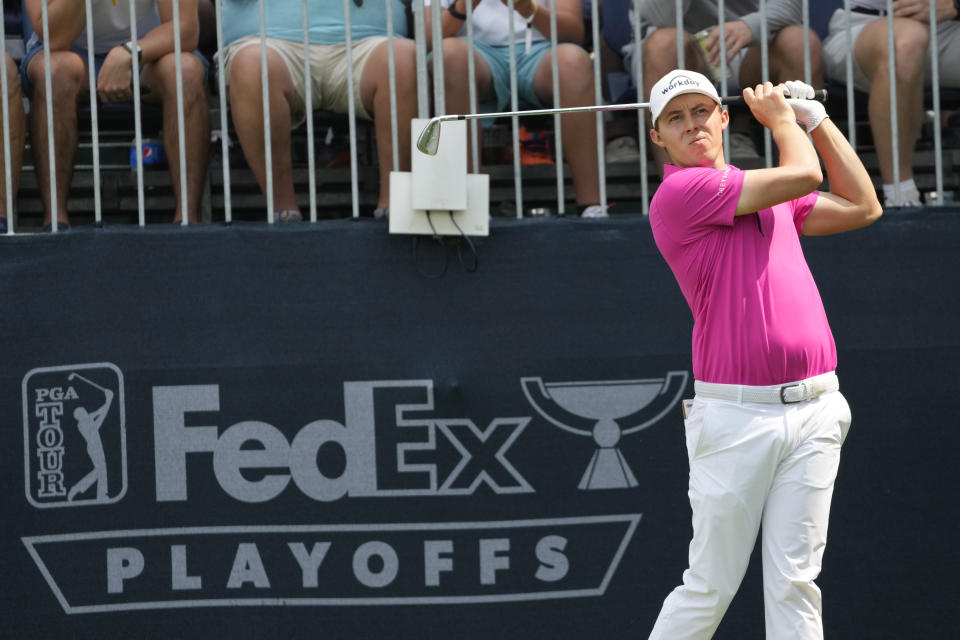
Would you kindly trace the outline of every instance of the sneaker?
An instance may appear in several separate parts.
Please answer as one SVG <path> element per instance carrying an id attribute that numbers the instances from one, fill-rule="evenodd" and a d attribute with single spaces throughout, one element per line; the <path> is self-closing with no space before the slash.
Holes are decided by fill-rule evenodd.
<path id="1" fill-rule="evenodd" d="M 58 232 L 64 232 L 70 230 L 70 224 L 63 222 L 58 222 Z M 52 232 L 53 228 L 52 223 L 43 226 L 42 229 L 43 232 Z"/>
<path id="2" fill-rule="evenodd" d="M 283 210 L 275 212 L 274 218 L 275 222 L 284 224 L 289 223 L 297 223 L 302 221 L 302 213 L 296 210 Z"/>
<path id="3" fill-rule="evenodd" d="M 389 207 L 382 207 L 376 208 L 373 212 L 373 217 L 378 220 L 383 219 L 387 219 L 389 216 Z"/>
<path id="4" fill-rule="evenodd" d="M 730 149 L 731 157 L 754 159 L 760 159 L 760 155 L 757 151 L 752 139 L 747 134 L 741 133 L 730 133 Z"/>
<path id="5" fill-rule="evenodd" d="M 640 153 L 637 141 L 633 136 L 621 136 L 610 141 L 606 146 L 606 160 L 609 162 L 638 162 L 640 158 Z"/>
<path id="6" fill-rule="evenodd" d="M 8 233 L 8 223 L 6 217 L 0 217 L 0 235 Z"/>
<path id="7" fill-rule="evenodd" d="M 583 210 L 580 215 L 581 218 L 605 218 L 609 216 L 605 208 L 600 205 L 590 205 Z"/>
<path id="8" fill-rule="evenodd" d="M 538 165 L 543 164 L 550 165 L 554 164 L 550 151 L 550 145 L 545 131 L 533 131 L 529 130 L 525 127 L 520 127 L 519 132 L 521 163 L 523 165 Z"/>
<path id="9" fill-rule="evenodd" d="M 885 198 L 884 209 L 888 208 L 901 207 L 906 208 L 911 207 L 915 208 L 924 206 L 922 201 L 918 199 L 903 199 L 902 204 L 897 204 L 894 198 Z"/>

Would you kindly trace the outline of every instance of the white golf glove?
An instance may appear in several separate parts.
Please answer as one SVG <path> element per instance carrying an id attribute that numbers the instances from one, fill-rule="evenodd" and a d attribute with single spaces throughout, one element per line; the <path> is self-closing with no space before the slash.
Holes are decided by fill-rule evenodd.
<path id="1" fill-rule="evenodd" d="M 785 86 L 788 104 L 793 108 L 798 123 L 809 135 L 827 116 L 824 104 L 814 99 L 815 91 L 811 86 L 801 81 L 786 81 Z"/>

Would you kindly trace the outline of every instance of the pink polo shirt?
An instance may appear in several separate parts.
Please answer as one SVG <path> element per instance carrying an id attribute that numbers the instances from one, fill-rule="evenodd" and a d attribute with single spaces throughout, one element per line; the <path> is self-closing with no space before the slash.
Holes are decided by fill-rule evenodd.
<path id="1" fill-rule="evenodd" d="M 664 169 L 664 178 L 650 205 L 650 220 L 655 242 L 674 274 L 694 317 L 692 344 L 694 377 L 701 381 L 726 384 L 773 385 L 797 381 L 836 369 L 836 348 L 816 284 L 803 256 L 799 238 L 804 220 L 816 202 L 818 192 L 759 211 L 757 215 L 734 216 L 742 187 L 744 172 L 730 165 L 724 170 L 700 167 L 681 169 L 667 163 Z"/>

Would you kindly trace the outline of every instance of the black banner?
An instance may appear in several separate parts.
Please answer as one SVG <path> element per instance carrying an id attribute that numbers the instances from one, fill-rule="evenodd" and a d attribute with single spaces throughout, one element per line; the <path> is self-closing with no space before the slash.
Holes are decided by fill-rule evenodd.
<path id="1" fill-rule="evenodd" d="M 480 246 L 478 271 L 462 269 L 455 247 L 389 236 L 384 225 L 365 219 L 275 229 L 262 226 L 96 230 L 0 239 L 2 478 L 0 636 L 16 638 L 200 637 L 263 638 L 644 638 L 684 568 L 690 531 L 680 399 L 691 396 L 690 314 L 641 217 L 602 221 L 562 219 L 501 222 Z M 950 637 L 958 555 L 948 539 L 958 517 L 953 452 L 959 442 L 950 391 L 957 372 L 960 299 L 960 225 L 956 211 L 886 218 L 860 233 L 804 241 L 840 350 L 839 380 L 855 416 L 841 463 L 822 585 L 827 637 Z M 761 639 L 763 632 L 759 563 L 755 561 L 716 638 Z"/>

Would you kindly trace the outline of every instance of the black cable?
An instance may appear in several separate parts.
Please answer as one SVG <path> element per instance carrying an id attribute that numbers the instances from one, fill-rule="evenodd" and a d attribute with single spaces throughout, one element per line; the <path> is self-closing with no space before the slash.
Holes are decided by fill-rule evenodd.
<path id="1" fill-rule="evenodd" d="M 479 266 L 479 257 L 475 246 L 468 235 L 466 235 L 456 222 L 452 211 L 448 211 L 451 221 L 460 234 L 461 241 L 458 241 L 457 248 L 458 261 L 465 270 L 471 273 L 477 271 Z M 473 263 L 472 267 L 467 265 L 464 261 L 462 249 L 464 239 L 473 257 Z"/>

